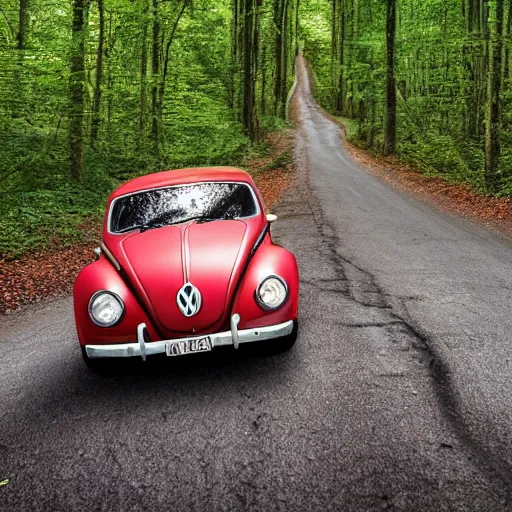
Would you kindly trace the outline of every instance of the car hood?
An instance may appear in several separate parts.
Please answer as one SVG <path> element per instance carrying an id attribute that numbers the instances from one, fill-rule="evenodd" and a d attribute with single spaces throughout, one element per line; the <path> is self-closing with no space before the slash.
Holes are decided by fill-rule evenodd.
<path id="1" fill-rule="evenodd" d="M 153 316 L 153 320 L 164 330 L 166 335 L 173 333 L 193 333 L 205 331 L 224 318 L 231 295 L 250 248 L 247 238 L 247 225 L 241 220 L 224 220 L 205 223 L 194 223 L 177 226 L 170 226 L 135 234 L 123 240 L 120 247 L 123 257 L 123 266 L 139 296 Z M 177 294 L 187 282 L 196 287 L 201 296 L 199 311 L 189 318 L 178 307 Z"/>

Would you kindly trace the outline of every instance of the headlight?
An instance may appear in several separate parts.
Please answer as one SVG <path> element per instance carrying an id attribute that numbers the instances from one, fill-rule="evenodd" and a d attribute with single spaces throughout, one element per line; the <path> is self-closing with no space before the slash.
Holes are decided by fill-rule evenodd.
<path id="1" fill-rule="evenodd" d="M 256 298 L 259 305 L 264 309 L 269 310 L 273 310 L 277 309 L 283 305 L 288 295 L 287 285 L 283 279 L 277 276 L 269 276 L 261 283 L 256 291 Z"/>
<path id="2" fill-rule="evenodd" d="M 124 314 L 125 307 L 123 302 L 119 296 L 111 292 L 101 291 L 94 294 L 89 301 L 89 314 L 92 321 L 97 325 L 101 327 L 111 327 L 118 323 Z"/>

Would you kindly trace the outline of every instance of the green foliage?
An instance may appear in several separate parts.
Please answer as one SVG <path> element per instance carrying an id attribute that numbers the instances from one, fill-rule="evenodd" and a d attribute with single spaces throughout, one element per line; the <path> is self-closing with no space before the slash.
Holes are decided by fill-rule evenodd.
<path id="1" fill-rule="evenodd" d="M 242 123 L 243 97 L 242 57 L 233 55 L 234 47 L 240 48 L 242 32 L 248 25 L 239 20 L 234 31 L 234 10 L 242 5 L 240 0 L 176 0 L 171 2 L 163 0 L 103 0 L 104 31 L 101 31 L 101 2 L 84 2 L 84 23 L 79 37 L 72 38 L 73 13 L 83 2 L 56 2 L 52 0 L 30 0 L 24 18 L 22 49 L 17 36 L 22 16 L 18 0 L 4 0 L 0 17 L 0 225 L 0 257 L 17 257 L 28 251 L 80 241 L 85 236 L 81 226 L 86 219 L 99 220 L 109 192 L 123 180 L 164 169 L 216 165 L 238 165 L 253 148 Z M 257 9 L 251 37 L 254 44 L 252 71 L 256 134 L 259 139 L 268 131 L 287 126 L 274 106 L 278 104 L 275 95 L 276 38 L 279 31 L 274 22 L 274 7 L 285 6 L 291 23 L 295 1 L 265 0 Z M 281 69 L 286 71 L 280 96 L 285 96 L 292 81 L 294 31 L 290 30 L 282 45 L 287 56 Z M 83 173 L 70 164 L 78 146 L 83 154 Z M 83 70 L 83 100 L 72 94 Z M 77 142 L 70 134 L 78 127 L 82 131 Z M 99 51 L 99 37 L 103 35 L 103 52 Z M 81 176 L 81 181 L 73 181 L 72 175 Z"/>
<path id="2" fill-rule="evenodd" d="M 105 201 L 108 194 L 105 190 L 101 191 L 97 186 L 85 187 L 78 187 L 69 185 L 61 189 L 51 190 L 40 190 L 29 192 L 12 192 L 0 202 L 0 256 L 10 258 L 17 257 L 32 249 L 40 250 L 52 246 L 63 246 L 82 241 L 86 233 L 79 227 L 88 219 L 99 221 L 103 213 Z"/>
<path id="3" fill-rule="evenodd" d="M 262 130 L 266 133 L 281 130 L 290 127 L 290 123 L 283 119 L 276 116 L 265 115 L 260 118 L 260 126 Z"/>
<path id="4" fill-rule="evenodd" d="M 476 15 L 470 21 L 469 14 L 488 7 L 480 0 L 469 3 L 452 0 L 397 0 L 397 31 L 395 45 L 395 73 L 397 97 L 397 156 L 404 161 L 411 162 L 424 172 L 440 175 L 447 179 L 468 183 L 476 189 L 501 195 L 510 194 L 512 171 L 512 41 L 508 23 L 504 24 L 503 50 L 501 56 L 503 82 L 500 98 L 501 133 L 492 132 L 501 140 L 501 155 L 496 172 L 498 186 L 492 190 L 485 182 L 484 141 L 490 89 L 488 51 L 496 30 L 496 2 L 490 2 L 490 17 Z M 386 4 L 381 0 L 367 0 L 363 2 L 334 0 L 310 0 L 304 3 L 301 15 L 302 35 L 305 41 L 305 54 L 312 64 L 316 97 L 321 105 L 336 115 L 342 115 L 350 138 L 362 146 L 378 152 L 383 150 L 386 107 Z M 505 21 L 511 18 L 510 4 L 505 2 Z M 490 34 L 490 44 L 486 40 L 486 33 Z"/>
<path id="5" fill-rule="evenodd" d="M 451 137 L 439 134 L 435 133 L 428 133 L 415 143 L 407 142 L 399 145 L 399 154 L 406 160 L 414 164 L 421 169 L 429 173 L 443 174 L 457 176 L 461 177 L 466 175 L 468 170 L 460 154 Z"/>
<path id="6" fill-rule="evenodd" d="M 316 100 L 323 106 L 330 106 L 335 87 L 331 81 L 330 69 L 331 57 L 330 52 L 332 35 L 329 22 L 330 10 L 329 2 L 322 0 L 310 0 L 308 3 L 303 5 L 301 12 L 301 36 L 304 41 L 304 54 L 312 65 L 313 85 Z"/>
<path id="7" fill-rule="evenodd" d="M 357 142 L 358 136 L 358 124 L 356 120 L 347 117 L 339 116 L 335 116 L 343 125 L 345 129 L 348 140 Z"/>
<path id="8" fill-rule="evenodd" d="M 271 160 L 261 171 L 268 171 L 272 170 L 285 168 L 292 163 L 292 155 L 290 151 L 284 151 Z"/>

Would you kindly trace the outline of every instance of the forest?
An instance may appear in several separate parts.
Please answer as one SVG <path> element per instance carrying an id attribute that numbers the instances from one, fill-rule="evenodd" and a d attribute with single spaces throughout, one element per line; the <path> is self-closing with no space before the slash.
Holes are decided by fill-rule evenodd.
<path id="1" fill-rule="evenodd" d="M 191 166 L 239 164 L 246 152 L 260 145 L 265 133 L 283 126 L 288 92 L 292 83 L 298 1 L 222 0 L 75 0 L 61 3 L 48 0 L 0 0 L 0 192 L 0 256 L 17 256 L 30 249 L 44 247 L 47 239 L 57 236 L 64 245 L 79 239 L 82 222 L 101 215 L 106 195 L 123 180 L 148 172 Z"/>
<path id="2" fill-rule="evenodd" d="M 512 2 L 500 0 L 336 0 L 329 1 L 312 0 L 301 18 L 301 36 L 305 41 L 305 54 L 310 59 L 315 77 L 317 101 L 345 122 L 349 137 L 368 149 L 379 154 L 395 154 L 402 160 L 412 163 L 424 172 L 439 175 L 451 181 L 466 183 L 485 194 L 508 195 L 512 194 L 512 139 L 511 54 Z"/>
<path id="3" fill-rule="evenodd" d="M 265 151 L 265 135 L 286 126 L 290 92 L 294 79 L 294 56 L 301 50 L 310 62 L 316 97 L 320 104 L 345 124 L 350 139 L 375 154 L 394 155 L 425 172 L 468 184 L 485 194 L 512 195 L 512 135 L 511 55 L 512 1 L 496 0 L 71 0 L 0 0 L 0 259 L 17 257 L 29 251 L 44 249 L 52 238 L 64 246 L 80 240 L 83 223 L 98 222 L 108 193 L 125 179 L 162 169 L 209 165 L 240 165 L 247 152 Z"/>

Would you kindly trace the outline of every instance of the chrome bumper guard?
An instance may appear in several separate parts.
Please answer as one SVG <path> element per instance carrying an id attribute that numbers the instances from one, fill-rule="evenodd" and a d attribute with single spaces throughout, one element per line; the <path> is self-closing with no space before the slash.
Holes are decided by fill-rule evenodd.
<path id="1" fill-rule="evenodd" d="M 151 355 L 165 353 L 167 344 L 178 341 L 196 340 L 207 336 L 210 338 L 213 348 L 221 346 L 233 346 L 236 350 L 240 344 L 272 339 L 282 337 L 291 333 L 293 329 L 293 321 L 289 321 L 279 324 L 258 328 L 242 330 L 238 330 L 238 325 L 240 318 L 238 314 L 234 314 L 231 318 L 231 331 L 217 333 L 201 336 L 150 342 L 145 341 L 144 334 L 146 327 L 145 323 L 139 324 L 137 331 L 137 342 L 133 343 L 104 345 L 88 345 L 85 347 L 88 357 L 92 359 L 109 357 L 116 358 L 140 356 L 144 360 L 146 360 L 146 356 Z"/>

